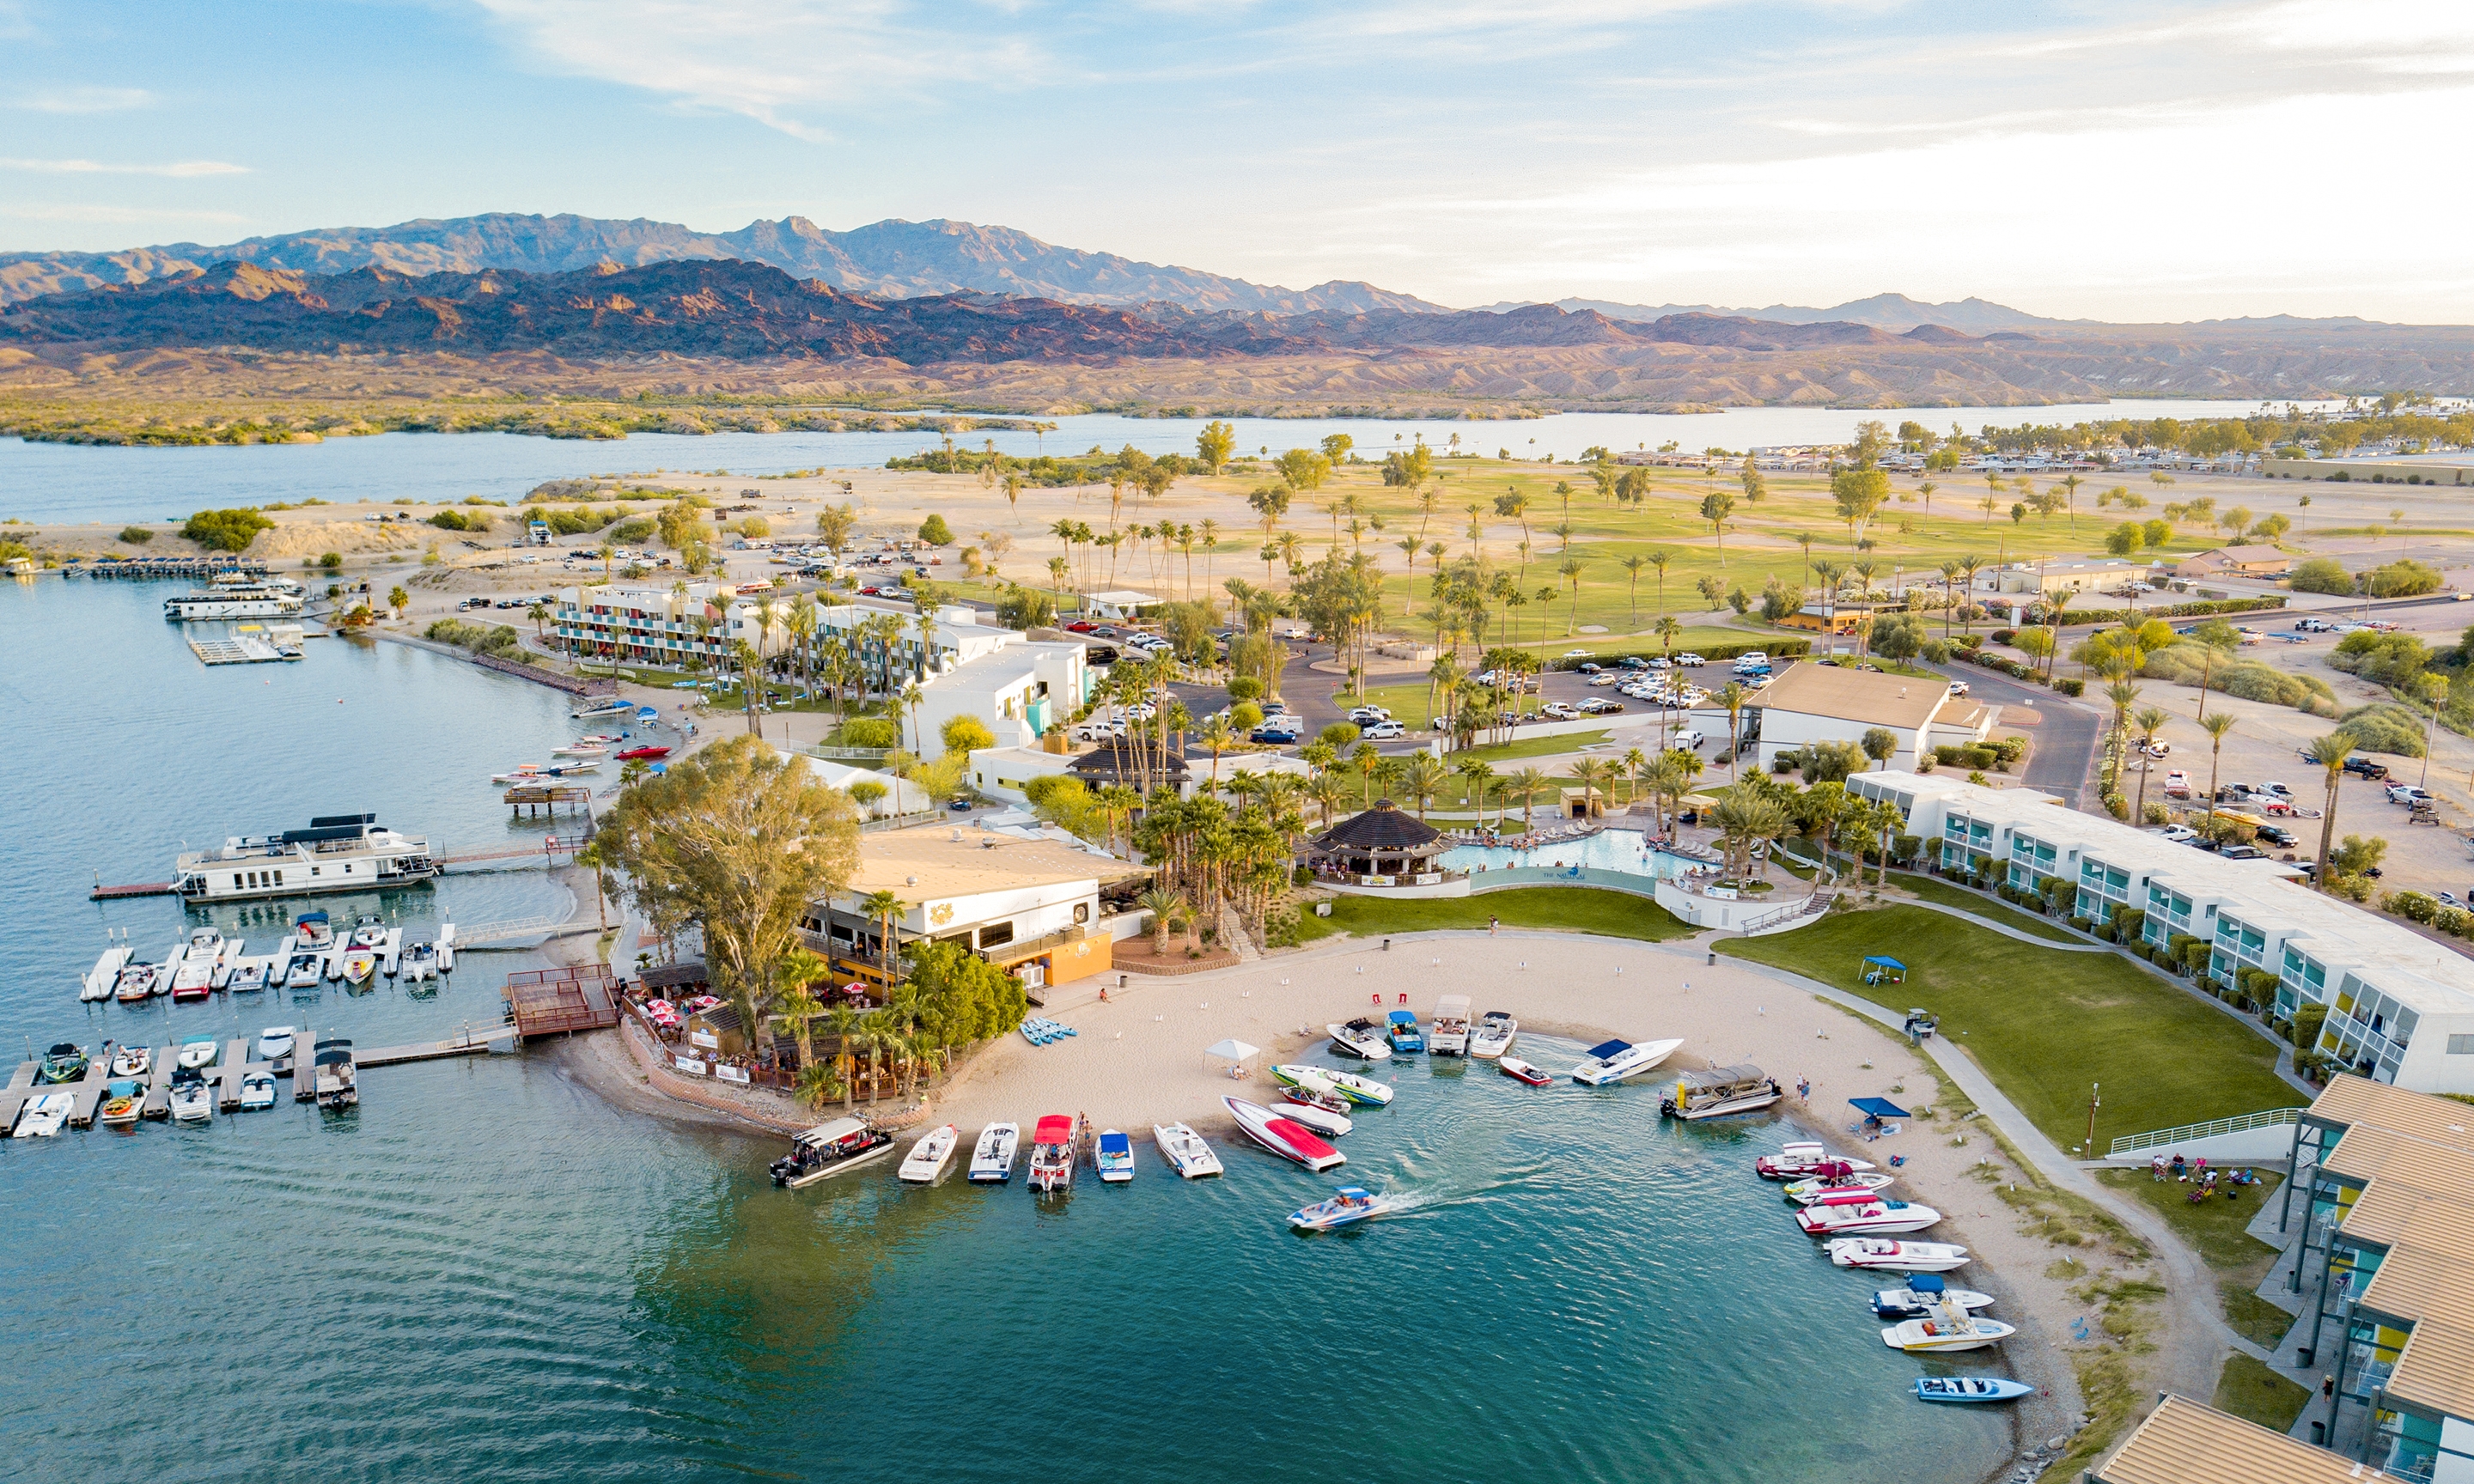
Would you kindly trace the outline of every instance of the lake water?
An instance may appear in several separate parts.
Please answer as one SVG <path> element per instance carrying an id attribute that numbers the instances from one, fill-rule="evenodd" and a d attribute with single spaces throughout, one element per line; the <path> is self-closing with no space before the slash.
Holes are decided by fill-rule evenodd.
<path id="1" fill-rule="evenodd" d="M 179 448 L 119 448 L 0 440 L 0 515 L 36 521 L 178 520 L 198 510 L 320 499 L 334 501 L 514 499 L 546 480 L 604 473 L 694 470 L 754 475 L 817 467 L 869 468 L 941 443 L 928 433 L 637 435 L 618 443 L 563 441 L 506 434 L 390 434 L 303 445 Z M 1571 459 L 1592 445 L 1620 450 L 1677 442 L 1689 450 L 1846 442 L 1862 419 L 1913 418 L 1931 427 L 2072 423 L 2098 419 L 2237 416 L 2258 410 L 2255 401 L 2135 400 L 2106 404 L 1916 409 L 1905 412 L 1779 407 L 1737 408 L 1708 415 L 1567 414 L 1520 421 L 1231 419 L 1240 451 L 1313 446 L 1326 434 L 1346 433 L 1369 459 L 1421 437 L 1442 452 L 1456 435 L 1465 451 Z M 1064 417 L 1045 435 L 991 429 L 958 435 L 967 447 L 990 439 L 1008 455 L 1061 454 L 1130 444 L 1150 453 L 1192 453 L 1203 419 Z"/>
<path id="2" fill-rule="evenodd" d="M 1788 1136 L 1784 1124 L 1670 1127 L 1650 1089 L 1526 1089 L 1474 1067 L 1399 1065 L 1399 1098 L 1347 1138 L 1348 1176 L 1408 1196 L 1407 1213 L 1337 1237 L 1295 1238 L 1279 1220 L 1326 1184 L 1243 1148 L 1225 1148 L 1226 1178 L 1186 1186 L 1145 1145 L 1137 1181 L 1039 1207 L 1022 1187 L 905 1189 L 883 1172 L 783 1193 L 764 1176 L 774 1142 L 613 1112 L 544 1053 L 373 1070 L 356 1113 L 301 1109 L 0 1144 L 9 1258 L 0 1312 L 16 1361 L 0 1401 L 0 1473 L 38 1479 L 620 1478 L 1193 1481 L 1337 1472 L 1368 1480 L 1564 1479 L 1961 1484 L 2007 1455 L 2004 1418 L 1916 1403 L 1901 1390 L 1924 1367 L 1880 1344 L 1862 1275 L 1831 1269 L 1748 1164 Z M 179 846 L 363 808 L 453 847 L 513 837 L 485 774 L 573 731 L 563 696 L 420 650 L 314 640 L 301 664 L 203 668 L 158 615 L 162 586 L 52 580 L 0 585 L 0 693 L 13 723 L 0 760 L 0 1021 L 13 1041 L 244 1033 L 275 1020 L 391 1043 L 496 1016 L 499 978 L 527 956 L 473 953 L 433 1001 L 397 991 L 127 1011 L 74 998 L 108 926 L 158 952 L 192 921 L 174 899 L 90 904 L 91 881 L 161 879 Z M 538 874 L 499 873 L 329 907 L 466 922 L 561 911 L 565 897 Z M 256 940 L 280 929 L 239 911 L 220 921 Z M 1530 1048 L 1555 1065 L 1577 1048 L 1541 1039 Z"/>

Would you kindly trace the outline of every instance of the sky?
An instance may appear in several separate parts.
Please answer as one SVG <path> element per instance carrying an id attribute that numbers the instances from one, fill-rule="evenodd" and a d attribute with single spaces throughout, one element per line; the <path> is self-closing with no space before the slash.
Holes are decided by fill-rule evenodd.
<path id="1" fill-rule="evenodd" d="M 1893 290 L 1934 301 L 1978 296 L 2044 315 L 2147 322 L 2285 313 L 2474 323 L 2474 195 L 2462 190 L 2459 132 L 2474 111 L 2474 2 L 2286 0 L 1900 4 L 1892 0 L 1361 0 L 1335 7 L 1251 0 L 0 0 L 0 251 L 105 250 L 502 210 L 657 219 L 717 231 L 795 214 L 839 229 L 890 217 L 999 223 L 1060 244 L 1292 286 L 1359 278 L 1453 306 L 1578 297 L 1641 303 L 1827 304 Z"/>

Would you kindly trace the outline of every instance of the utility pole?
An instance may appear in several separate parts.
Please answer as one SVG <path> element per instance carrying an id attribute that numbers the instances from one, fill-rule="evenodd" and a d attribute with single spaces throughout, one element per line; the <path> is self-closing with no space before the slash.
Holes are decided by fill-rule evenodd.
<path id="1" fill-rule="evenodd" d="M 2092 1083 L 2087 1139 L 2088 1158 L 2094 1159 L 2094 1137 L 2097 1111 L 2100 1105 L 2100 1100 L 2098 1094 L 2101 1085 Z"/>

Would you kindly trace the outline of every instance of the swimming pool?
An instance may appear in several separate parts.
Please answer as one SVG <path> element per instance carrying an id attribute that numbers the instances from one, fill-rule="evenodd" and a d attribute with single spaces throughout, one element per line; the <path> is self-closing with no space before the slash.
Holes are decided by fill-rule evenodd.
<path id="1" fill-rule="evenodd" d="M 1462 846 L 1446 851 L 1440 860 L 1443 870 L 1468 872 L 1517 867 L 1546 868 L 1574 866 L 1660 878 L 1672 878 L 1695 863 L 1647 846 L 1644 833 L 1627 829 L 1605 829 L 1587 837 L 1520 850 L 1506 847 Z"/>

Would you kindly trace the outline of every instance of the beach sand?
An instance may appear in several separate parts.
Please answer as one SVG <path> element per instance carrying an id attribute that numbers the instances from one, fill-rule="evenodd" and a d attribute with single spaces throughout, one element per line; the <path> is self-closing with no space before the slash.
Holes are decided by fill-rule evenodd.
<path id="1" fill-rule="evenodd" d="M 2090 1308 L 2069 1291 L 2086 1273 L 2047 1274 L 2066 1255 L 2104 1266 L 2097 1253 L 2059 1251 L 1996 1197 L 1995 1185 L 2020 1177 L 1977 1120 L 1910 1118 L 1901 1134 L 1867 1144 L 1852 1132 L 1851 1096 L 1884 1096 L 1912 1111 L 1946 1101 L 1930 1066 L 1899 1037 L 1821 998 L 1789 991 L 1725 959 L 1710 965 L 1703 939 L 1656 945 L 1566 934 L 1511 931 L 1398 936 L 1388 952 L 1378 941 L 1346 940 L 1228 969 L 1171 980 L 1134 980 L 1108 999 L 1055 1016 L 1079 1034 L 1041 1048 L 1010 1036 L 982 1050 L 936 1099 L 928 1123 L 956 1122 L 967 1139 L 984 1122 L 1080 1111 L 1100 1125 L 1142 1131 L 1153 1122 L 1186 1121 L 1216 1142 L 1240 1137 L 1220 1100 L 1231 1093 L 1264 1103 L 1273 1097 L 1268 1066 L 1322 1046 L 1325 1023 L 1403 1005 L 1430 1017 L 1438 993 L 1468 993 L 1474 1011 L 1508 1010 L 1530 1031 L 1580 1040 L 1685 1038 L 1668 1068 L 1755 1063 L 1790 1089 L 1781 1139 L 1807 1133 L 1887 1168 L 1892 1154 L 1905 1156 L 1894 1193 L 1939 1209 L 1948 1219 L 1920 1239 L 1963 1243 L 1977 1258 L 1954 1281 L 1998 1296 L 1994 1314 L 2021 1329 L 2003 1349 L 2011 1373 L 2047 1389 L 2017 1411 L 2022 1447 L 2074 1431 L 2082 1403 L 2066 1358 L 2072 1322 Z M 1204 1048 L 1230 1037 L 1264 1048 L 1241 1082 L 1203 1056 Z M 1564 1082 L 1572 1057 L 1537 1058 Z M 1659 1097 L 1656 1076 L 1632 1084 L 1633 1096 Z M 1808 1102 L 1791 1094 L 1798 1078 L 1811 1080 Z"/>

